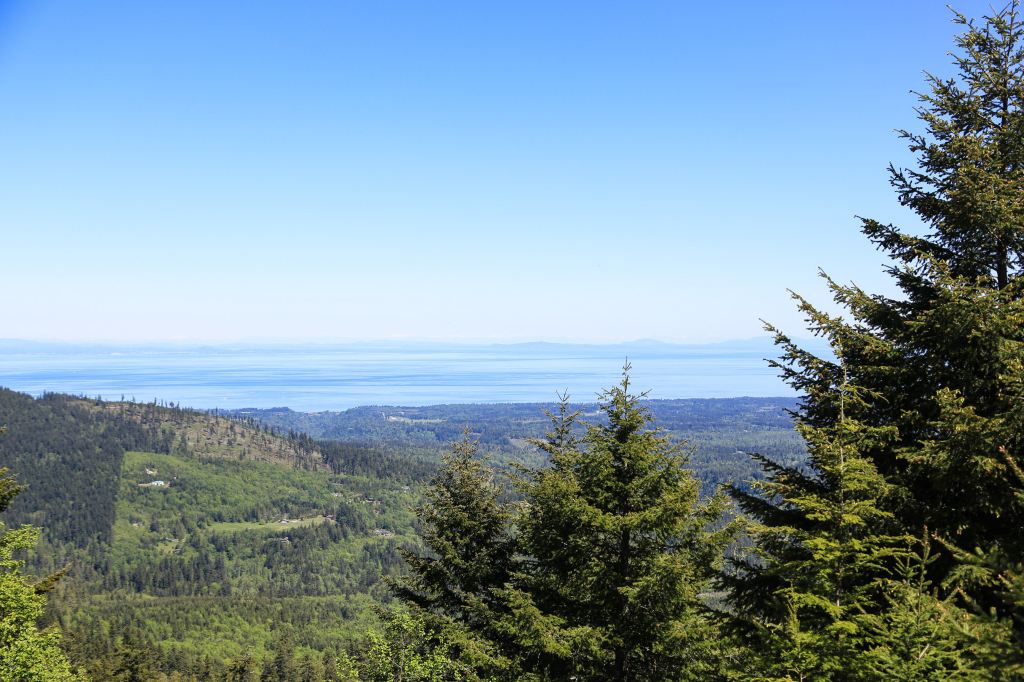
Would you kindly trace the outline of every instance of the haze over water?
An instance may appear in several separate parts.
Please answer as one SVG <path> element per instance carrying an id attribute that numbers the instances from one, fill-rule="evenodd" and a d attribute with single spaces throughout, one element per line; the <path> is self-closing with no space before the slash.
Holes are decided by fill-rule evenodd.
<path id="1" fill-rule="evenodd" d="M 469 345 L 391 342 L 327 345 L 245 345 L 219 346 L 155 345 L 115 346 L 0 342 L 0 385 L 27 393 L 61 392 L 113 400 L 166 401 L 197 408 L 288 407 L 300 411 L 340 410 L 365 405 L 398 405 L 413 406 L 450 403 L 551 402 L 559 391 L 568 390 L 574 400 L 591 401 L 600 389 L 616 383 L 627 356 L 633 367 L 633 386 L 638 390 L 649 390 L 651 399 L 792 395 L 763 358 L 777 356 L 777 350 L 765 339 L 708 345 L 675 345 L 647 342 L 612 345 L 545 344 Z"/>

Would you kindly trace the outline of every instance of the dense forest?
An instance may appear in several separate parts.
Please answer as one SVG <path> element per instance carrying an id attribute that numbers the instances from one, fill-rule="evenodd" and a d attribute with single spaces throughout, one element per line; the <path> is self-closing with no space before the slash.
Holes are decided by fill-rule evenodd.
<path id="1" fill-rule="evenodd" d="M 1024 30 L 1016 1 L 978 22 L 959 15 L 955 79 L 930 77 L 917 109 L 922 131 L 900 131 L 917 160 L 914 169 L 889 168 L 892 187 L 927 228 L 921 235 L 867 218 L 861 232 L 890 259 L 895 295 L 875 294 L 825 278 L 839 315 L 794 295 L 810 329 L 829 344 L 829 354 L 814 354 L 771 325 L 781 355 L 773 364 L 800 396 L 799 401 L 644 401 L 626 368 L 595 405 L 511 406 L 365 409 L 329 415 L 253 410 L 226 417 L 167 406 L 0 394 L 6 432 L 0 438 L 0 504 L 7 526 L 0 537 L 0 680 L 243 680 L 248 682 L 544 680 L 682 681 L 687 680 L 1024 680 L 1024 146 Z"/>
<path id="2" fill-rule="evenodd" d="M 544 436 L 555 404 L 464 406 L 355 410 L 360 429 L 300 433 L 301 420 L 324 416 L 287 412 L 290 422 L 274 421 L 250 410 L 217 414 L 152 403 L 112 402 L 55 394 L 36 398 L 0 388 L 0 403 L 7 430 L 0 438 L 0 462 L 27 484 L 2 517 L 8 525 L 34 524 L 44 529 L 35 551 L 28 558 L 27 572 L 39 576 L 66 571 L 53 588 L 46 621 L 60 625 L 71 660 L 93 680 L 182 678 L 221 679 L 235 665 L 263 671 L 285 650 L 301 679 L 321 679 L 319 670 L 336 670 L 338 661 L 357 654 L 395 597 L 385 581 L 408 573 L 404 554 L 422 552 L 424 525 L 413 513 L 451 445 L 465 436 L 469 423 L 483 425 L 470 435 L 478 452 L 508 476 L 517 465 L 544 463 L 549 455 L 530 441 Z M 796 406 L 791 399 L 646 401 L 664 420 L 673 443 L 686 438 L 705 492 L 727 478 L 743 485 L 757 470 L 741 449 L 762 449 L 794 463 L 806 455 L 786 410 Z M 586 421 L 603 421 L 597 404 L 581 405 Z"/>
<path id="3" fill-rule="evenodd" d="M 477 443 L 481 452 L 498 464 L 514 463 L 536 465 L 546 462 L 546 456 L 533 442 L 544 436 L 549 425 L 545 413 L 558 407 L 554 404 L 520 403 L 512 404 L 480 404 L 409 407 L 372 406 L 337 412 L 302 413 L 285 408 L 259 410 L 246 409 L 223 412 L 228 416 L 294 436 L 300 434 L 311 438 L 376 446 L 434 461 L 467 431 Z M 676 441 L 688 443 L 693 465 L 707 495 L 722 483 L 744 484 L 761 476 L 761 470 L 745 453 L 756 451 L 788 466 L 802 461 L 807 453 L 788 413 L 798 405 L 794 398 L 736 398 L 722 399 L 642 400 L 660 429 Z M 580 412 L 584 420 L 599 421 L 605 418 L 597 403 L 573 403 L 570 408 Z M 582 433 L 582 424 L 575 427 Z"/>
<path id="4" fill-rule="evenodd" d="M 372 606 L 390 599 L 380 580 L 404 567 L 398 548 L 417 545 L 412 509 L 418 498 L 418 486 L 434 466 L 400 459 L 380 449 L 281 437 L 270 431 L 199 412 L 155 404 L 111 403 L 59 395 L 36 398 L 0 389 L 6 431 L 0 438 L 0 462 L 27 484 L 3 516 L 10 527 L 32 522 L 46 528 L 36 552 L 28 557 L 29 572 L 41 575 L 66 570 L 50 603 L 50 620 L 60 623 L 73 659 L 95 679 L 120 679 L 117 674 L 138 675 L 137 667 L 193 674 L 247 653 L 260 662 L 284 629 L 295 628 L 296 660 L 343 648 L 373 619 Z"/>

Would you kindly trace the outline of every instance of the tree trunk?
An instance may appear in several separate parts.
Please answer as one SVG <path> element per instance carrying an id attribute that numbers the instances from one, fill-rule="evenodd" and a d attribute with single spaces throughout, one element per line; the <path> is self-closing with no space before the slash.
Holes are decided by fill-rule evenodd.
<path id="1" fill-rule="evenodd" d="M 621 641 L 622 626 L 625 621 L 625 611 L 626 605 L 625 598 L 620 598 L 620 618 L 616 628 L 620 633 L 619 641 L 615 647 L 614 678 L 616 682 L 624 682 L 628 680 L 626 668 L 627 653 L 625 643 Z M 621 531 L 620 536 L 618 571 L 621 586 L 628 584 L 628 579 L 630 559 L 630 531 L 627 527 Z"/>
<path id="2" fill-rule="evenodd" d="M 1008 282 L 1008 269 L 1007 260 L 1008 256 L 1006 247 L 1000 244 L 998 252 L 997 275 L 997 288 L 1001 290 L 1007 286 Z"/>

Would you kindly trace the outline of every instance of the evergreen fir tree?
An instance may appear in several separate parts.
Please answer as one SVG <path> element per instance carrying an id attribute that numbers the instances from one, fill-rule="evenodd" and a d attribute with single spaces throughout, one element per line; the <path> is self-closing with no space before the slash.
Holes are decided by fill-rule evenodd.
<path id="1" fill-rule="evenodd" d="M 290 629 L 286 629 L 278 633 L 273 644 L 273 656 L 263 670 L 262 677 L 263 682 L 300 682 L 300 674 L 299 665 L 295 655 L 294 636 Z"/>
<path id="2" fill-rule="evenodd" d="M 848 484 L 833 476 L 837 468 L 815 437 L 819 434 L 854 453 L 867 482 L 859 499 L 872 512 L 844 533 L 859 545 L 843 572 L 864 595 L 860 604 L 844 585 L 848 603 L 839 620 L 845 623 L 853 608 L 877 614 L 893 607 L 872 590 L 900 562 L 874 559 L 876 551 L 888 553 L 898 535 L 917 536 L 926 526 L 941 543 L 927 570 L 928 583 L 943 590 L 936 604 L 948 604 L 949 595 L 1015 629 L 1009 649 L 1024 649 L 1024 621 L 1011 576 L 1024 557 L 1024 516 L 1016 473 L 1024 462 L 1024 130 L 1024 45 L 1018 0 L 978 24 L 956 14 L 965 31 L 957 40 L 957 78 L 928 77 L 930 92 L 920 95 L 924 133 L 901 132 L 918 159 L 917 169 L 889 169 L 899 200 L 919 215 L 929 232 L 919 237 L 873 220 L 863 220 L 863 232 L 895 262 L 889 270 L 902 294 L 894 299 L 827 279 L 836 301 L 850 317 L 828 316 L 797 296 L 814 332 L 826 338 L 838 360 L 816 357 L 778 333 L 783 355 L 777 366 L 804 398 L 796 417 L 812 453 L 809 471 L 785 470 L 765 462 L 769 480 L 760 499 L 740 495 L 745 508 L 757 521 L 760 557 L 744 566 L 730 587 L 736 613 L 774 624 L 812 623 L 828 611 L 809 612 L 798 595 L 807 593 L 804 566 L 836 539 L 843 524 L 824 524 L 807 500 L 835 500 Z M 829 573 L 810 593 L 824 595 L 838 585 L 840 574 Z M 837 662 L 853 652 L 837 650 L 834 672 L 820 673 L 838 679 L 852 672 Z M 907 593 L 902 607 L 912 609 L 918 597 Z M 842 409 L 836 397 L 854 396 Z M 966 556 L 979 557 L 972 571 Z"/>
<path id="3" fill-rule="evenodd" d="M 701 503 L 698 483 L 682 450 L 650 425 L 651 416 L 631 391 L 627 363 L 621 384 L 600 396 L 604 422 L 589 425 L 578 444 L 572 434 L 572 418 L 564 403 L 545 448 L 552 457 L 549 466 L 527 473 L 520 482 L 526 501 L 521 522 L 521 550 L 528 559 L 514 589 L 506 593 L 511 605 L 510 631 L 517 631 L 528 660 L 532 649 L 539 674 L 553 679 L 630 680 L 708 679 L 717 672 L 715 632 L 702 604 L 701 593 L 711 577 L 732 529 L 721 524 L 725 500 L 721 495 Z"/>
<path id="4" fill-rule="evenodd" d="M 452 617 L 472 627 L 486 625 L 487 609 L 496 603 L 491 589 L 505 586 L 513 569 L 514 544 L 510 535 L 511 509 L 501 501 L 501 489 L 489 467 L 478 456 L 477 443 L 467 434 L 442 456 L 442 465 L 427 491 L 427 503 L 416 512 L 425 527 L 423 540 L 435 556 L 405 555 L 411 570 L 411 577 L 395 584 L 396 594 L 410 604 Z"/>
<path id="5" fill-rule="evenodd" d="M 956 20 L 967 28 L 958 41 L 959 79 L 930 78 L 931 93 L 922 96 L 921 116 L 926 134 L 903 133 L 920 160 L 918 171 L 892 170 L 893 183 L 903 203 L 913 209 L 933 230 L 924 238 L 913 237 L 870 220 L 865 222 L 865 233 L 900 262 L 892 271 L 905 295 L 900 301 L 868 296 L 855 287 L 833 286 L 838 301 L 847 305 L 856 321 L 854 325 L 833 325 L 826 333 L 834 341 L 847 335 L 859 355 L 849 359 L 859 382 L 880 394 L 866 418 L 898 429 L 898 443 L 871 453 L 882 474 L 905 490 L 894 510 L 912 532 L 926 526 L 962 549 L 1004 547 L 1012 556 L 1024 556 L 1024 539 L 1017 530 L 1024 522 L 1014 498 L 1014 468 L 1024 462 L 1024 386 L 1021 381 L 1024 364 L 1024 137 L 1024 42 L 1018 2 L 1014 2 L 979 26 L 959 14 Z M 948 558 L 936 563 L 941 575 L 951 570 Z M 1000 600 L 990 596 L 985 602 L 993 606 Z"/>
<path id="6" fill-rule="evenodd" d="M 247 652 L 231 662 L 228 666 L 227 674 L 226 678 L 227 682 L 259 682 L 260 675 L 258 662 L 251 652 Z"/>
<path id="7" fill-rule="evenodd" d="M 882 507 L 892 489 L 863 453 L 894 439 L 892 428 L 869 427 L 846 416 L 848 410 L 856 411 L 867 398 L 852 387 L 844 376 L 837 391 L 826 382 L 820 387 L 808 387 L 807 397 L 819 406 L 828 405 L 839 415 L 835 426 L 815 427 L 804 421 L 796 426 L 808 444 L 809 458 L 806 467 L 779 467 L 760 457 L 770 476 L 754 485 L 754 492 L 732 491 L 743 509 L 754 519 L 748 530 L 754 542 L 753 551 L 732 561 L 736 572 L 725 576 L 735 627 L 745 638 L 752 654 L 747 673 L 773 679 L 856 679 L 855 663 L 859 655 L 858 615 L 875 610 L 878 598 L 877 581 L 884 577 L 887 560 L 904 555 L 912 538 L 899 535 L 894 517 Z"/>
<path id="8" fill-rule="evenodd" d="M 38 541 L 39 533 L 37 529 L 28 526 L 6 531 L 0 523 L 0 680 L 17 680 L 25 682 L 63 682 L 77 679 L 60 647 L 60 632 L 54 628 L 40 629 L 38 625 L 46 603 L 46 591 L 52 584 L 52 580 L 46 579 L 39 583 L 31 583 L 22 572 L 22 562 L 14 558 L 15 552 L 32 549 Z M 0 512 L 4 511 L 20 489 L 6 468 L 0 468 Z"/>
<path id="9" fill-rule="evenodd" d="M 509 642 L 495 626 L 505 608 L 501 592 L 509 582 L 516 566 L 512 508 L 502 500 L 502 489 L 490 467 L 478 457 L 478 445 L 467 432 L 442 458 L 442 464 L 426 493 L 427 503 L 416 511 L 424 526 L 423 539 L 432 554 L 427 556 L 403 552 L 411 572 L 408 576 L 392 583 L 393 590 L 400 599 L 424 615 L 428 629 L 435 637 L 443 632 L 452 649 L 475 666 L 493 676 L 508 668 L 509 660 L 500 651 Z"/>

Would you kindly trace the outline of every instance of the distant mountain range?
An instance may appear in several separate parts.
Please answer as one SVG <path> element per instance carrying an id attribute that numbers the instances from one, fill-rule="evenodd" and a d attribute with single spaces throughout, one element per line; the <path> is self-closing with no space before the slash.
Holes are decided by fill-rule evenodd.
<path id="1" fill-rule="evenodd" d="M 0 338 L 0 353 L 43 352 L 72 353 L 118 352 L 175 351 L 214 353 L 234 353 L 258 350 L 297 351 L 340 350 L 390 350 L 394 349 L 457 350 L 490 348 L 596 349 L 625 349 L 634 348 L 695 351 L 702 350 L 741 349 L 771 351 L 776 348 L 770 336 L 694 343 L 688 342 L 670 342 L 647 338 L 613 343 L 599 342 L 531 341 L 499 342 L 474 342 L 431 340 L 406 340 L 386 339 L 366 341 L 292 341 L 272 342 L 252 341 L 198 342 L 188 341 L 87 341 L 10 339 Z M 813 351 L 827 353 L 827 344 L 816 338 L 795 338 L 801 346 Z"/>

